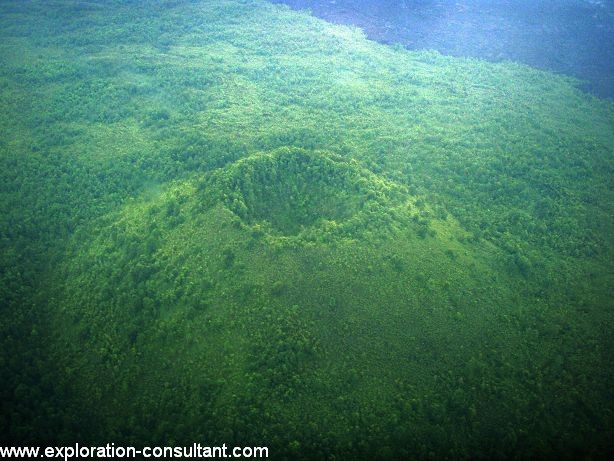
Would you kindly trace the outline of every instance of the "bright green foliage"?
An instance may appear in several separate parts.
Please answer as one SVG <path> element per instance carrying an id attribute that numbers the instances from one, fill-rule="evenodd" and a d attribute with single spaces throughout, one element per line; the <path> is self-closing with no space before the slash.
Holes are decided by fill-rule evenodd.
<path id="1" fill-rule="evenodd" d="M 225 169 L 217 170 L 200 185 L 203 192 L 203 201 L 212 203 L 221 202 L 247 223 L 263 226 L 271 226 L 273 232 L 294 235 L 303 229 L 318 225 L 345 232 L 349 236 L 354 235 L 358 227 L 380 228 L 394 220 L 398 207 L 407 210 L 410 206 L 406 189 L 377 176 L 361 167 L 357 161 L 308 151 L 285 148 L 266 155 L 255 155 L 239 161 Z"/>
<path id="2" fill-rule="evenodd" d="M 261 0 L 90 2 L 0 2 L 0 239 L 0 429 L 2 444 L 213 444 L 269 446 L 272 459 L 458 459 L 606 457 L 613 447 L 607 438 L 614 428 L 612 381 L 612 233 L 613 105 L 580 92 L 574 80 L 511 63 L 495 64 L 385 46 L 368 41 L 359 30 L 333 25 Z"/>

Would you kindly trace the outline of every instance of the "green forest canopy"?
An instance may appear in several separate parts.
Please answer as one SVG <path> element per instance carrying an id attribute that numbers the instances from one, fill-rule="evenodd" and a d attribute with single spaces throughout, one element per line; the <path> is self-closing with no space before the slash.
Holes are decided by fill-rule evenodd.
<path id="1" fill-rule="evenodd" d="M 575 80 L 510 62 L 496 64 L 372 43 L 357 29 L 332 24 L 259 0 L 143 2 L 3 1 L 0 5 L 0 282 L 3 314 L 0 321 L 0 431 L 3 443 L 85 443 L 269 445 L 273 458 L 482 458 L 607 456 L 612 425 L 612 194 L 613 104 L 580 92 Z"/>

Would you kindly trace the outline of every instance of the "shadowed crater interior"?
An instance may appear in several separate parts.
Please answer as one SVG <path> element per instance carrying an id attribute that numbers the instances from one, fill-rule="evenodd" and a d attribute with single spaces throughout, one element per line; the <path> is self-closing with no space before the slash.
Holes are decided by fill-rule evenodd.
<path id="1" fill-rule="evenodd" d="M 285 235 L 296 235 L 306 228 L 332 221 L 340 225 L 366 212 L 374 212 L 387 206 L 398 204 L 407 198 L 407 191 L 402 187 L 386 180 L 367 170 L 354 160 L 347 160 L 335 154 L 283 148 L 270 153 L 256 154 L 215 172 L 205 180 L 201 187 L 204 191 L 210 204 L 221 201 L 247 224 L 266 223 L 274 230 Z"/>

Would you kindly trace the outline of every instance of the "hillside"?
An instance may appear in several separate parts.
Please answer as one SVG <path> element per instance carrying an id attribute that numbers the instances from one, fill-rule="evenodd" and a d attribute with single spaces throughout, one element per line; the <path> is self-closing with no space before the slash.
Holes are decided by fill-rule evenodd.
<path id="1" fill-rule="evenodd" d="M 44 444 L 189 445 L 193 443 L 268 446 L 272 459 L 384 459 L 605 458 L 613 448 L 606 435 L 612 431 L 612 232 L 613 104 L 581 92 L 577 81 L 510 62 L 495 64 L 381 45 L 367 40 L 359 30 L 336 25 L 261 0 L 90 2 L 0 2 L 0 199 L 0 345 L 0 429 L 2 445 Z"/>

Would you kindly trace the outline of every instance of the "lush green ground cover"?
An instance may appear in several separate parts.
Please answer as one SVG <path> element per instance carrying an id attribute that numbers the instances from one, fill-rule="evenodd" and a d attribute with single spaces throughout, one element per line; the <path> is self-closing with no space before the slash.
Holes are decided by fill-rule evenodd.
<path id="1" fill-rule="evenodd" d="M 67 1 L 0 2 L 0 240 L 1 440 L 6 444 L 85 442 L 89 443 L 269 445 L 273 458 L 496 458 L 605 456 L 613 450 L 607 436 L 612 432 L 612 193 L 613 105 L 578 91 L 573 80 L 510 63 L 494 64 L 384 46 L 366 40 L 358 30 L 337 26 L 258 0 L 91 3 Z"/>

